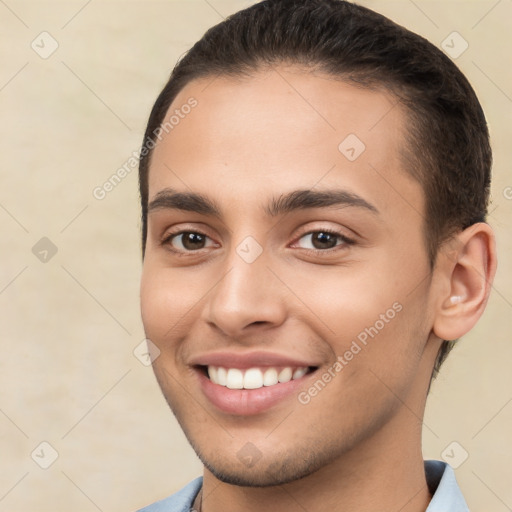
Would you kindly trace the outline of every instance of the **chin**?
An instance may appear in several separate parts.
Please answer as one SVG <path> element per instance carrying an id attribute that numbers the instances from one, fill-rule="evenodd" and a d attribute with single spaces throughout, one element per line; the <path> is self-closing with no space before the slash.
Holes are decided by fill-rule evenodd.
<path id="1" fill-rule="evenodd" d="M 267 487 L 278 486 L 291 483 L 307 477 L 333 462 L 336 456 L 332 449 L 324 450 L 324 453 L 320 453 L 311 446 L 301 450 L 295 448 L 294 454 L 278 454 L 274 453 L 270 456 L 263 455 L 259 460 L 249 467 L 237 458 L 230 460 L 228 456 L 220 458 L 218 452 L 211 456 L 207 456 L 192 443 L 190 443 L 203 464 L 218 480 L 228 484 L 246 487 Z"/>

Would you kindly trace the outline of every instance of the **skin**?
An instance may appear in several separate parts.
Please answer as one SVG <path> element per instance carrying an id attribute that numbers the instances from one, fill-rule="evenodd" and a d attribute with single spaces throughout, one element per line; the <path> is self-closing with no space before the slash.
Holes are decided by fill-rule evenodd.
<path id="1" fill-rule="evenodd" d="M 407 116 L 387 92 L 363 90 L 315 72 L 282 66 L 274 70 L 259 70 L 252 77 L 204 79 L 187 84 L 173 103 L 170 112 L 194 96 L 199 105 L 162 139 L 154 151 L 149 176 L 149 203 L 164 190 L 201 193 L 219 206 L 220 217 L 170 208 L 153 208 L 148 215 L 148 237 L 141 284 L 141 306 L 146 335 L 162 351 L 153 364 L 160 387 L 190 442 L 205 465 L 202 512 L 329 510 L 418 512 L 425 510 L 431 498 L 425 480 L 421 447 L 421 429 L 428 385 L 441 339 L 457 339 L 474 325 L 485 306 L 496 265 L 493 234 L 487 224 L 477 224 L 462 232 L 440 250 L 434 270 L 430 269 L 423 232 L 425 200 L 421 185 L 407 174 L 400 157 Z M 198 354 L 216 350 L 247 352 L 258 348 L 313 361 L 320 368 L 303 382 L 305 391 L 351 347 L 351 342 L 397 302 L 402 310 L 305 406 L 293 395 L 261 414 L 246 417 L 227 414 L 214 407 L 203 394 L 189 361 Z M 379 213 L 360 206 L 343 205 L 302 209 L 271 217 L 263 209 L 275 198 L 298 189 L 321 191 L 339 188 L 361 197 Z M 337 148 L 348 134 L 356 134 L 367 148 L 353 163 Z M 261 255 L 250 265 L 237 254 L 237 246 L 249 235 L 264 249 Z M 350 245 L 334 235 L 335 248 L 318 248 L 310 234 L 324 230 L 334 231 L 354 241 Z M 187 249 L 179 235 L 169 240 L 169 234 L 187 231 L 205 234 L 204 248 Z M 250 468 L 236 454 L 250 441 L 261 458 Z M 449 300 L 454 295 L 462 297 L 456 305 Z"/>

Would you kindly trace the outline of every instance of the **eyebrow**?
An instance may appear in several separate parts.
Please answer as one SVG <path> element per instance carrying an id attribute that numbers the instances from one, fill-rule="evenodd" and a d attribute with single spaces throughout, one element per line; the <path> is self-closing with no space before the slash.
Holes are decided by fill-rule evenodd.
<path id="1" fill-rule="evenodd" d="M 374 214 L 379 214 L 378 209 L 373 205 L 358 195 L 349 191 L 336 189 L 321 191 L 305 189 L 303 190 L 296 190 L 272 199 L 264 209 L 266 215 L 273 217 L 294 211 L 316 208 L 323 208 L 335 206 L 340 207 L 354 207 L 364 209 Z M 158 192 L 148 205 L 148 212 L 161 209 L 175 209 L 209 215 L 222 218 L 221 209 L 217 203 L 203 194 L 191 192 L 180 192 L 167 188 Z"/>
<path id="2" fill-rule="evenodd" d="M 296 210 L 300 210 L 312 208 L 322 208 L 334 206 L 343 207 L 355 207 L 365 209 L 375 214 L 379 213 L 377 208 L 358 195 L 344 190 L 340 190 L 336 189 L 332 190 L 318 191 L 306 189 L 307 190 L 297 190 L 273 199 L 265 209 L 266 214 L 273 217 L 282 214 Z"/>
<path id="3" fill-rule="evenodd" d="M 209 215 L 221 218 L 221 209 L 215 202 L 202 194 L 191 192 L 178 192 L 170 188 L 165 188 L 157 193 L 148 206 L 148 212 L 161 209 L 175 209 L 200 213 L 205 215 Z"/>

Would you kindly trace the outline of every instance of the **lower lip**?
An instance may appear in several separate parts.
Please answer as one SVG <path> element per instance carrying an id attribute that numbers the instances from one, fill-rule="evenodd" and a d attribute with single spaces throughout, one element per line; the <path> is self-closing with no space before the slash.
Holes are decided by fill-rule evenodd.
<path id="1" fill-rule="evenodd" d="M 252 390 L 244 389 L 234 390 L 214 383 L 199 370 L 197 370 L 202 391 L 212 404 L 225 413 L 237 415 L 253 415 L 261 413 L 271 408 L 280 402 L 292 396 L 297 396 L 300 389 L 304 387 L 304 383 L 307 378 L 311 376 L 313 371 L 298 379 L 292 380 L 286 383 L 280 383 L 275 385 Z"/>

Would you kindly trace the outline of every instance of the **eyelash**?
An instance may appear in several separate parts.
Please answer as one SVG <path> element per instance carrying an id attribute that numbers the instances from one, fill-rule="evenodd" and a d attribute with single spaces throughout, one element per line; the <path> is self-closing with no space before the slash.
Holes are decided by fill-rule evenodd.
<path id="1" fill-rule="evenodd" d="M 350 238 L 337 231 L 330 229 L 321 229 L 310 230 L 303 233 L 298 237 L 295 240 L 294 244 L 307 235 L 311 235 L 317 233 L 324 233 L 332 235 L 338 238 L 342 242 L 333 247 L 326 249 L 313 249 L 299 248 L 307 253 L 316 255 L 331 254 L 338 247 L 355 245 L 356 241 Z M 171 242 L 174 237 L 188 233 L 197 234 L 212 239 L 202 231 L 194 230 L 182 230 L 173 233 L 169 233 L 161 242 L 161 246 L 166 246 L 179 257 L 184 257 L 197 254 L 204 249 L 200 249 L 187 251 L 182 251 L 171 246 Z"/>

